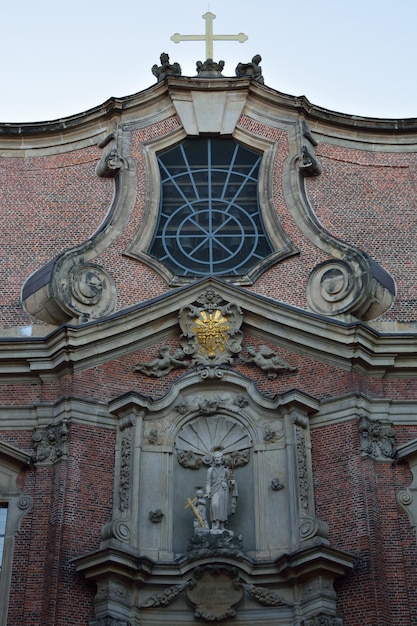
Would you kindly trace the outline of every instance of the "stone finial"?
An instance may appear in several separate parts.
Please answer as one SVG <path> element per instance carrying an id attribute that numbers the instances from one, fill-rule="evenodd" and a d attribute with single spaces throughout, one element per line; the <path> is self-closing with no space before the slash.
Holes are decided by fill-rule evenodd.
<path id="1" fill-rule="evenodd" d="M 161 66 L 158 67 L 155 63 L 152 68 L 152 72 L 156 77 L 158 82 L 163 81 L 166 77 L 171 76 L 181 76 L 181 66 L 177 63 L 169 64 L 169 55 L 166 53 L 161 53 L 160 58 Z"/>
<path id="2" fill-rule="evenodd" d="M 264 79 L 262 75 L 262 69 L 260 65 L 259 65 L 262 59 L 259 54 L 253 57 L 251 63 L 239 63 L 236 68 L 235 71 L 237 77 L 248 77 L 257 82 L 264 85 Z"/>
<path id="3" fill-rule="evenodd" d="M 222 78 L 222 72 L 224 68 L 225 62 L 221 59 L 217 64 L 212 58 L 208 58 L 205 62 L 197 61 L 196 66 L 198 78 Z"/>

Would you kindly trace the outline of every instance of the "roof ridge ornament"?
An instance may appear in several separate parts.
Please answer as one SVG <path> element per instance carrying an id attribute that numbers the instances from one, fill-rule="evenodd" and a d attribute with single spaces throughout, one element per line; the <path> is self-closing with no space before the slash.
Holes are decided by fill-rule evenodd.
<path id="1" fill-rule="evenodd" d="M 213 35 L 213 21 L 217 16 L 209 11 L 202 15 L 202 17 L 206 22 L 206 29 L 204 35 L 183 35 L 176 33 L 170 37 L 174 43 L 179 43 L 182 41 L 206 41 L 206 59 L 214 59 L 213 48 L 213 41 L 238 41 L 243 44 L 248 39 L 247 35 L 241 32 L 236 35 Z"/>

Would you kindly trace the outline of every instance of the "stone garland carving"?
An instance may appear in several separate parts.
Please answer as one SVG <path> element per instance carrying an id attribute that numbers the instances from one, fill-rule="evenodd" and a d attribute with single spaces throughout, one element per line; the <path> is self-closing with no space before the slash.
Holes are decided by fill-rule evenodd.
<path id="1" fill-rule="evenodd" d="M 359 427 L 361 443 L 361 452 L 369 455 L 376 459 L 391 459 L 395 457 L 395 431 L 389 424 L 385 424 L 378 420 L 370 420 L 365 416 L 361 416 L 358 423 Z"/>
<path id="2" fill-rule="evenodd" d="M 304 432 L 301 428 L 297 427 L 296 431 L 297 443 L 297 461 L 299 484 L 300 502 L 302 509 L 308 509 L 309 497 L 309 491 L 308 472 L 306 455 L 305 436 Z"/>
<path id="3" fill-rule="evenodd" d="M 214 396 L 207 397 L 200 395 L 188 397 L 187 401 L 183 401 L 179 404 L 175 406 L 175 410 L 180 414 L 184 414 L 188 412 L 195 411 L 208 415 L 213 414 L 222 409 L 228 409 L 232 412 L 238 412 L 238 409 L 242 409 L 247 406 L 249 403 L 243 394 L 235 394 L 228 393 L 223 395 L 219 394 Z"/>
<path id="4" fill-rule="evenodd" d="M 242 584 L 243 589 L 252 597 L 262 605 L 265 606 L 293 606 L 293 604 L 284 600 L 278 593 L 274 591 L 264 587 L 256 586 L 252 584 Z"/>
<path id="5" fill-rule="evenodd" d="M 261 370 L 266 372 L 269 379 L 275 379 L 277 376 L 279 371 L 294 371 L 297 369 L 290 366 L 281 359 L 276 352 L 272 350 L 265 345 L 261 345 L 257 350 L 252 346 L 248 346 L 247 351 L 247 356 L 241 358 L 243 362 L 257 366 Z"/>
<path id="6" fill-rule="evenodd" d="M 203 457 L 196 454 L 190 450 L 186 451 L 182 450 L 177 450 L 177 459 L 180 464 L 185 468 L 192 469 L 198 469 L 202 466 L 203 462 Z"/>
<path id="7" fill-rule="evenodd" d="M 177 450 L 177 461 L 184 467 L 190 469 L 199 469 L 203 463 L 208 466 L 210 463 L 210 457 L 204 456 L 206 457 L 199 456 L 192 451 Z M 224 463 L 228 468 L 233 469 L 244 466 L 249 462 L 250 454 L 249 450 L 245 450 L 241 451 L 234 451 L 224 457 Z"/>
<path id="8" fill-rule="evenodd" d="M 174 585 L 154 594 L 150 596 L 141 604 L 141 608 L 151 608 L 169 605 L 185 588 L 192 583 L 188 580 L 187 582 L 179 585 Z"/>
<path id="9" fill-rule="evenodd" d="M 188 368 L 190 365 L 190 361 L 184 361 L 185 354 L 181 349 L 177 349 L 171 356 L 171 348 L 166 345 L 160 348 L 158 357 L 149 362 L 139 362 L 135 367 L 135 371 L 138 371 L 150 377 L 160 377 L 169 374 L 173 369 L 180 368 Z"/>
<path id="10" fill-rule="evenodd" d="M 129 506 L 130 476 L 131 452 L 131 432 L 127 431 L 122 438 L 121 442 L 120 463 L 119 486 L 119 509 L 122 513 L 127 510 Z"/>
<path id="11" fill-rule="evenodd" d="M 68 454 L 68 429 L 66 423 L 62 422 L 61 424 L 51 424 L 44 428 L 35 430 L 32 436 L 34 451 L 33 461 L 37 463 L 53 463 L 60 459 L 65 458 Z"/>
<path id="12" fill-rule="evenodd" d="M 251 63 L 240 63 L 236 66 L 235 73 L 237 77 L 248 77 L 257 82 L 264 85 L 264 79 L 262 75 L 262 69 L 259 63 L 263 60 L 259 54 L 253 57 Z"/>
<path id="13" fill-rule="evenodd" d="M 182 71 L 180 65 L 176 62 L 172 64 L 169 61 L 169 55 L 166 53 L 161 53 L 160 57 L 160 61 L 161 65 L 158 67 L 155 63 L 152 67 L 152 72 L 157 79 L 158 82 L 162 82 L 166 77 L 171 76 L 181 76 Z"/>

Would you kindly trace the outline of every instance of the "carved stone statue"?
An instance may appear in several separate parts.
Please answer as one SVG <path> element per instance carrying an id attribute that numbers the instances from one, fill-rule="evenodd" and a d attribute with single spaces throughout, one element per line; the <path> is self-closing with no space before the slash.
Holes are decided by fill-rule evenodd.
<path id="1" fill-rule="evenodd" d="M 134 369 L 148 376 L 160 377 L 169 374 L 173 369 L 183 367 L 189 367 L 189 362 L 183 360 L 184 356 L 184 352 L 180 349 L 177 349 L 172 356 L 170 346 L 161 346 L 159 353 L 159 357 L 149 362 L 139 362 Z"/>
<path id="2" fill-rule="evenodd" d="M 211 531 L 218 532 L 223 532 L 229 517 L 235 512 L 238 493 L 236 482 L 233 477 L 232 471 L 224 465 L 223 454 L 219 451 L 213 454 L 213 464 L 208 470 L 207 475 L 206 492 L 205 497 L 210 499 L 210 509 Z"/>
<path id="3" fill-rule="evenodd" d="M 260 65 L 259 65 L 262 59 L 260 55 L 255 55 L 250 63 L 239 63 L 236 68 L 235 71 L 237 77 L 248 77 L 257 82 L 264 85 L 264 79 L 262 75 L 262 69 Z"/>
<path id="4" fill-rule="evenodd" d="M 267 372 L 268 378 L 273 379 L 277 377 L 277 372 L 281 370 L 294 371 L 296 368 L 291 367 L 287 364 L 278 356 L 276 352 L 264 345 L 263 345 L 256 351 L 254 347 L 248 347 L 247 352 L 248 356 L 243 358 L 244 362 L 248 363 L 252 363 L 257 366 L 262 370 Z"/>
<path id="5" fill-rule="evenodd" d="M 196 532 L 203 530 L 208 530 L 208 526 L 206 508 L 206 500 L 202 489 L 196 489 L 196 499 L 195 506 L 198 513 L 198 517 L 196 516 L 194 520 L 194 528 Z"/>
<path id="6" fill-rule="evenodd" d="M 166 53 L 161 53 L 160 58 L 161 65 L 159 68 L 155 63 L 152 68 L 152 72 L 156 77 L 159 82 L 163 81 L 167 76 L 181 76 L 181 66 L 177 63 L 169 64 L 169 55 Z"/>

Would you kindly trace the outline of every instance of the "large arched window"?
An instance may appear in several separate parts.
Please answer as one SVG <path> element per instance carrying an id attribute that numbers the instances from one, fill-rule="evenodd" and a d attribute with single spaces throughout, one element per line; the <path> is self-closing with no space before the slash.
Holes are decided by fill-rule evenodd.
<path id="1" fill-rule="evenodd" d="M 264 229 L 258 198 L 258 181 L 261 156 L 256 152 L 248 149 L 231 139 L 217 138 L 187 139 L 180 144 L 159 154 L 158 158 L 161 180 L 161 192 L 158 224 L 148 254 L 162 263 L 175 275 L 185 277 L 214 275 L 219 276 L 234 276 L 243 275 L 272 253 L 273 249 Z"/>

